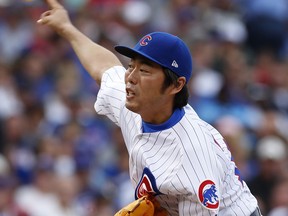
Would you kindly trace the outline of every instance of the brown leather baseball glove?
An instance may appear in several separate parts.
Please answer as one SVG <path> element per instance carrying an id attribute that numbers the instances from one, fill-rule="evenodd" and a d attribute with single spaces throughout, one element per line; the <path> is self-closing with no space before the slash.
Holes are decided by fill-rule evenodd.
<path id="1" fill-rule="evenodd" d="M 114 216 L 166 216 L 168 215 L 166 210 L 160 206 L 153 196 L 146 195 L 136 200 L 124 207 L 115 214 Z"/>

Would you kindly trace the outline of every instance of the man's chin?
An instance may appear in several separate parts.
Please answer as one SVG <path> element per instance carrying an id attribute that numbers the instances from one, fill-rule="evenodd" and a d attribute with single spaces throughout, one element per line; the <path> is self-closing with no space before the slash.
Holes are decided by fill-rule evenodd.
<path id="1" fill-rule="evenodd" d="M 127 109 L 135 113 L 139 113 L 136 111 L 138 111 L 137 106 L 134 105 L 126 101 L 125 106 Z"/>

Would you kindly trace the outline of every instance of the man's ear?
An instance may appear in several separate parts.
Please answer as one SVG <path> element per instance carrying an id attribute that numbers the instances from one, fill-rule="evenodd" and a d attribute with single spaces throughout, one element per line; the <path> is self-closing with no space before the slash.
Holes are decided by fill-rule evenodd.
<path id="1" fill-rule="evenodd" d="M 186 78 L 184 77 L 179 77 L 177 80 L 177 84 L 175 85 L 173 85 L 173 89 L 171 91 L 172 94 L 176 94 L 181 91 L 181 90 L 184 86 L 186 83 Z"/>

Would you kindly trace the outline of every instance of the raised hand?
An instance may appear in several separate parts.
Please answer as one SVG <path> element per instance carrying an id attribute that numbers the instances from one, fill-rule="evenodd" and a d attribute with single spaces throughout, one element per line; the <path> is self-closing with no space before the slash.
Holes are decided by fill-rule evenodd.
<path id="1" fill-rule="evenodd" d="M 45 0 L 50 9 L 41 14 L 41 18 L 36 22 L 43 25 L 46 25 L 52 28 L 58 33 L 63 36 L 67 36 L 65 34 L 67 28 L 72 27 L 74 26 L 72 25 L 67 11 L 57 0 Z"/>
<path id="2" fill-rule="evenodd" d="M 122 65 L 118 58 L 111 51 L 100 45 L 94 42 L 89 38 L 77 29 L 72 23 L 69 17 L 68 12 L 57 0 L 46 0 L 47 5 L 49 6 L 50 10 L 45 11 L 37 22 L 40 24 L 48 26 L 55 30 L 55 31 L 69 42 L 77 55 L 82 64 L 91 76 L 99 85 L 103 74 L 107 69 L 117 65 Z"/>

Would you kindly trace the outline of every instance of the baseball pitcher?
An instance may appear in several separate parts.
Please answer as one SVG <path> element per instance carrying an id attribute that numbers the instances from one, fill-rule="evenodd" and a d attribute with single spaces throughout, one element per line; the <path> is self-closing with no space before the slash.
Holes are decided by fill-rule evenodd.
<path id="1" fill-rule="evenodd" d="M 137 203 L 122 210 L 118 215 L 133 215 L 133 211 L 138 213 L 134 215 L 160 215 L 158 211 L 166 212 L 162 215 L 181 216 L 203 215 L 246 216 L 261 216 L 256 200 L 245 183 L 242 179 L 223 138 L 216 129 L 199 118 L 191 106 L 187 103 L 189 95 L 187 85 L 192 73 L 192 59 L 188 48 L 184 42 L 176 36 L 163 32 L 153 32 L 144 36 L 133 48 L 122 46 L 116 46 L 115 50 L 121 54 L 130 58 L 129 66 L 125 69 L 114 54 L 105 48 L 93 42 L 73 26 L 64 7 L 55 0 L 46 0 L 51 9 L 43 13 L 37 23 L 49 26 L 70 42 L 84 67 L 101 87 L 95 103 L 95 109 L 98 114 L 105 115 L 113 122 L 120 127 L 129 153 L 129 165 L 131 181 L 135 189 L 135 198 Z M 141 210 L 143 202 L 157 206 L 151 210 L 149 214 Z M 153 199 L 142 199 L 148 196 Z"/>

